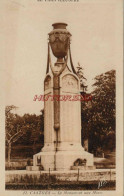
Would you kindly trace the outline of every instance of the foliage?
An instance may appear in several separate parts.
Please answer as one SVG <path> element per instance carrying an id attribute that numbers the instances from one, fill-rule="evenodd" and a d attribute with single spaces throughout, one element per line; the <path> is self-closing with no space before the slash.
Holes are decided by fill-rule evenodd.
<path id="1" fill-rule="evenodd" d="M 80 81 L 80 85 L 81 89 L 83 92 L 87 90 L 87 85 L 85 83 L 86 79 L 87 80 L 84 76 L 84 74 L 83 70 L 84 70 L 80 64 L 81 63 L 78 63 L 77 70 L 77 75 Z"/>
<path id="2" fill-rule="evenodd" d="M 11 147 L 12 145 L 16 146 L 21 145 L 35 145 L 35 143 L 42 143 L 43 146 L 43 131 L 44 127 L 43 123 L 44 117 L 44 112 L 42 109 L 42 114 L 37 116 L 38 115 L 32 114 L 25 114 L 22 116 L 17 115 L 19 114 L 14 114 L 12 111 L 12 110 L 18 108 L 16 107 L 12 105 L 13 106 L 6 106 L 5 113 L 6 118 L 5 122 L 6 138 L 6 144 L 8 151 L 8 160 L 10 163 Z"/>
<path id="3" fill-rule="evenodd" d="M 6 106 L 5 111 L 5 117 L 6 115 L 5 124 L 5 132 L 6 144 L 8 147 L 8 163 L 10 163 L 11 149 L 12 144 L 18 140 L 19 138 L 25 134 L 25 128 L 24 126 L 20 126 L 22 125 L 21 121 L 22 121 L 21 117 L 16 114 L 15 114 L 11 112 L 12 110 L 18 108 L 12 105 L 10 106 Z"/>
<path id="4" fill-rule="evenodd" d="M 17 141 L 21 136 L 25 134 L 25 125 L 23 124 L 23 120 L 19 115 L 12 113 L 12 110 L 18 108 L 16 107 L 12 105 L 13 106 L 6 106 L 5 113 L 6 118 L 5 122 L 6 138 L 6 144 L 13 143 Z"/>
<path id="5" fill-rule="evenodd" d="M 22 118 L 22 122 L 23 126 L 25 126 L 26 133 L 24 137 L 19 141 L 18 142 L 18 146 L 19 144 L 28 145 L 36 145 L 34 144 L 43 142 L 43 131 L 44 127 L 43 122 L 43 112 L 41 115 L 29 114 L 25 114 L 20 118 Z"/>
<path id="6" fill-rule="evenodd" d="M 89 150 L 93 149 L 95 152 L 98 148 L 105 151 L 106 149 L 113 150 L 115 147 L 115 70 L 112 70 L 105 73 L 95 77 L 95 82 L 93 85 L 94 89 L 92 93 L 93 100 L 89 104 L 85 103 L 82 103 L 82 125 L 83 137 L 89 137 L 90 144 L 90 148 Z"/>

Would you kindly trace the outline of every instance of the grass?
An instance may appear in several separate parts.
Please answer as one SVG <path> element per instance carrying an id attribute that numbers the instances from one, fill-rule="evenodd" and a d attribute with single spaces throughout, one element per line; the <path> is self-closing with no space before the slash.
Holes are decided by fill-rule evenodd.
<path id="1" fill-rule="evenodd" d="M 21 175 L 15 175 L 15 177 L 10 179 L 11 180 L 7 182 L 5 186 L 7 190 L 97 190 L 98 188 L 98 183 L 100 182 L 100 178 L 96 180 L 90 180 L 89 182 L 87 178 L 86 181 L 80 180 L 82 181 L 77 180 L 80 178 L 75 178 L 75 180 L 74 180 L 70 178 L 69 180 L 58 178 L 59 177 L 55 174 L 39 174 L 41 175 L 33 174 L 29 174 L 31 175 L 26 174 L 26 175 L 19 176 Z M 110 178 L 112 180 L 106 180 L 107 184 L 106 182 L 105 185 L 100 188 L 100 190 L 115 190 L 115 180 Z"/>
<path id="2" fill-rule="evenodd" d="M 71 190 L 100 190 L 115 190 L 115 181 L 107 181 L 106 185 L 101 187 L 98 189 L 98 185 L 99 181 L 82 182 L 70 181 L 71 182 L 66 181 L 62 181 L 54 182 L 49 181 L 46 183 L 47 182 L 41 183 L 23 183 L 7 183 L 5 187 L 6 187 L 7 190 Z"/>

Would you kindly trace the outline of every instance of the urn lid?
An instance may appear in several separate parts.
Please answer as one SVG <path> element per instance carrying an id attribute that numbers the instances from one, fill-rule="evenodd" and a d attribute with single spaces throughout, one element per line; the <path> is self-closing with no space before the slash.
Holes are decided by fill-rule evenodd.
<path id="1" fill-rule="evenodd" d="M 65 23 L 59 22 L 61 23 L 56 23 L 52 24 L 54 30 L 55 29 L 66 29 L 67 24 Z"/>

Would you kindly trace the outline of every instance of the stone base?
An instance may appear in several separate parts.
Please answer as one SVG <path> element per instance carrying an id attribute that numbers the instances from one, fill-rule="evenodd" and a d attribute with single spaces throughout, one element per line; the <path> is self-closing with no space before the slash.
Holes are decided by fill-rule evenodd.
<path id="1" fill-rule="evenodd" d="M 57 171 L 66 170 L 71 170 L 74 163 L 77 159 L 85 159 L 87 160 L 86 165 L 86 167 L 90 166 L 92 167 L 94 166 L 93 161 L 93 154 L 87 152 L 83 150 L 81 151 L 60 151 L 54 152 L 56 151 L 46 152 L 40 152 L 34 155 L 33 158 L 33 165 L 35 166 L 39 165 L 39 161 L 41 162 L 41 166 L 42 164 L 44 170 L 47 171 L 50 169 L 51 170 L 59 170 Z"/>
<path id="2" fill-rule="evenodd" d="M 83 150 L 81 151 L 58 151 L 56 155 L 57 155 L 56 162 L 56 170 L 71 170 L 71 168 L 76 160 L 79 159 L 86 159 L 87 161 L 86 165 L 89 166 L 93 166 L 93 155 Z"/>

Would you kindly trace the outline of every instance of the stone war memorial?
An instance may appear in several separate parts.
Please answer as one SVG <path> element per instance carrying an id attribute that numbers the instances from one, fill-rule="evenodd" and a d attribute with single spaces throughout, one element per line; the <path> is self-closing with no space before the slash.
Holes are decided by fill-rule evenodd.
<path id="1" fill-rule="evenodd" d="M 44 146 L 41 151 L 33 156 L 33 166 L 27 166 L 27 170 L 40 170 L 41 165 L 44 171 L 53 170 L 61 171 L 65 170 L 86 169 L 94 169 L 93 154 L 85 151 L 81 144 L 81 101 L 65 101 L 61 99 L 62 95 L 70 96 L 74 97 L 80 94 L 80 82 L 73 65 L 72 60 L 70 46 L 70 42 L 71 34 L 66 28 L 68 24 L 62 23 L 56 23 L 52 25 L 54 29 L 49 33 L 48 52 L 48 58 L 47 63 L 46 76 L 44 80 L 44 96 L 54 96 L 53 100 L 47 98 L 44 102 Z M 50 52 L 51 50 L 56 59 L 54 66 L 51 59 Z M 57 99 L 58 95 L 60 99 Z"/>

